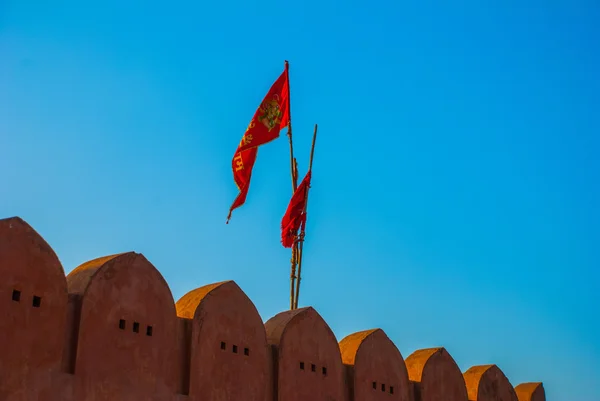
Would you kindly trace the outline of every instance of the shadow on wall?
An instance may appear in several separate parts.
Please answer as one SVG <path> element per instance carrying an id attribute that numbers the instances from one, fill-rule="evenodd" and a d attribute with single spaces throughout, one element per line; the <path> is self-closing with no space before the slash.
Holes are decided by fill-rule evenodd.
<path id="1" fill-rule="evenodd" d="M 282 312 L 264 324 L 252 302 L 233 281 L 212 284 L 190 291 L 176 303 L 162 275 L 143 255 L 131 252 L 95 259 L 76 268 L 67 277 L 55 253 L 39 234 L 18 217 L 0 220 L 0 298 L 0 400 L 89 401 L 145 400 L 278 401 L 368 401 L 372 400 L 431 401 L 442 399 L 453 401 L 545 401 L 542 383 L 525 383 L 514 388 L 496 365 L 472 367 L 463 376 L 449 353 L 443 347 L 417 351 L 404 360 L 400 352 L 381 329 L 362 331 L 344 338 L 339 344 L 329 326 L 312 307 Z"/>

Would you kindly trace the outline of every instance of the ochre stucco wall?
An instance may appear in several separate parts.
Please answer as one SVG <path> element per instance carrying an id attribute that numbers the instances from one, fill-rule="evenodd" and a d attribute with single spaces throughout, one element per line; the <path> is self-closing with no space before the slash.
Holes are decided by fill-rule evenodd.
<path id="1" fill-rule="evenodd" d="M 274 389 L 275 388 L 274 400 L 281 401 L 328 401 L 341 400 L 345 399 L 343 368 L 339 349 L 335 336 L 327 324 L 313 308 L 309 307 L 280 313 L 269 320 L 265 324 L 268 341 L 273 350 Z"/>
<path id="2" fill-rule="evenodd" d="M 184 295 L 177 303 L 177 313 L 181 318 L 190 320 L 192 329 L 186 348 L 190 350 L 189 368 L 184 369 L 184 374 L 188 377 L 189 391 L 183 391 L 195 400 L 212 400 L 217 401 L 236 400 L 261 401 L 266 399 L 270 374 L 269 357 L 265 329 L 259 314 L 252 302 L 232 280 L 199 288 Z"/>
<path id="3" fill-rule="evenodd" d="M 410 390 L 407 370 L 402 355 L 393 343 L 381 329 L 375 329 L 351 334 L 343 339 L 339 344 L 346 371 L 346 377 L 349 401 L 356 401 L 361 400 L 368 401 L 410 401 Z"/>
<path id="4" fill-rule="evenodd" d="M 120 394 L 126 394 L 130 391 L 131 383 L 135 383 L 137 388 L 130 396 L 160 400 L 176 391 L 176 379 L 174 375 L 176 359 L 176 327 L 177 321 L 173 299 L 169 288 L 158 271 L 141 255 L 132 252 L 98 259 L 82 264 L 67 276 L 69 293 L 80 297 L 81 311 L 78 326 L 74 374 L 78 378 L 75 393 L 77 399 L 82 399 L 89 393 L 96 394 L 96 399 L 110 401 Z"/>
<path id="5" fill-rule="evenodd" d="M 398 349 L 380 328 L 350 334 L 340 342 L 320 315 L 311 307 L 279 313 L 264 324 L 253 303 L 233 281 L 211 284 L 192 290 L 175 303 L 169 288 L 159 271 L 142 255 L 132 252 L 98 258 L 81 265 L 66 277 L 57 256 L 40 235 L 23 220 L 15 217 L 0 221 L 0 401 L 385 401 L 546 401 L 542 383 L 525 383 L 514 388 L 501 370 L 495 365 L 476 366 L 462 374 L 450 354 L 443 347 L 416 351 L 405 360 Z"/>
<path id="6" fill-rule="evenodd" d="M 481 366 L 475 366 L 466 371 L 463 376 L 465 380 L 469 401 L 518 401 L 517 396 L 513 387 L 502 371 L 495 365 L 483 365 Z"/>
<path id="7" fill-rule="evenodd" d="M 444 348 L 430 348 L 416 351 L 407 358 L 406 363 L 410 379 L 413 383 L 414 395 L 415 401 L 435 401 L 439 400 L 454 401 L 467 401 L 468 397 L 464 379 L 462 373 L 452 357 Z"/>

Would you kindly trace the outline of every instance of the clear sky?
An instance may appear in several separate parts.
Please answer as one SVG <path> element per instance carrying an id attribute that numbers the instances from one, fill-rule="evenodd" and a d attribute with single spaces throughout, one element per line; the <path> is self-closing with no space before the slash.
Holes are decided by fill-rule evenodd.
<path id="1" fill-rule="evenodd" d="M 197 2 L 0 0 L 0 217 L 21 216 L 39 231 L 56 251 L 67 271 L 97 256 L 132 250 L 143 253 L 166 276 L 176 300 L 193 287 L 233 278 L 253 300 L 265 320 L 289 306 L 289 251 L 280 246 L 279 224 L 291 194 L 288 145 L 285 135 L 260 149 L 248 200 L 225 226 L 228 208 L 238 192 L 232 180 L 231 157 L 259 102 L 289 59 L 295 145 L 302 175 L 306 170 L 313 125 L 319 123 L 300 304 L 315 306 L 340 338 L 352 332 L 381 326 L 406 357 L 419 348 L 445 345 L 463 371 L 476 364 L 497 363 L 514 385 L 526 381 L 544 381 L 549 399 L 577 401 L 600 400 L 600 311 L 600 212 L 600 99 L 599 4 L 591 0 L 417 1 L 372 1 L 338 0 Z"/>

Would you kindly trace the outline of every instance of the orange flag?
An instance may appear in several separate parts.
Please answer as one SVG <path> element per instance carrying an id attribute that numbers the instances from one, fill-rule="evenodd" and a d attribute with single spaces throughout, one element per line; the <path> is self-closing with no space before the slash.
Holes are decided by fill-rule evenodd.
<path id="1" fill-rule="evenodd" d="M 289 109 L 289 86 L 288 65 L 286 61 L 284 71 L 272 86 L 255 113 L 234 155 L 232 162 L 232 167 L 235 184 L 240 191 L 230 208 L 227 222 L 229 222 L 233 210 L 244 204 L 248 193 L 252 171 L 257 155 L 258 147 L 279 137 L 280 130 L 288 126 L 290 120 Z"/>
<path id="2" fill-rule="evenodd" d="M 298 237 L 298 231 L 305 222 L 306 220 L 306 206 L 308 195 L 308 191 L 310 187 L 311 175 L 311 171 L 309 170 L 304 179 L 297 188 L 292 197 L 281 223 L 282 235 L 282 243 L 285 248 L 291 248 Z"/>

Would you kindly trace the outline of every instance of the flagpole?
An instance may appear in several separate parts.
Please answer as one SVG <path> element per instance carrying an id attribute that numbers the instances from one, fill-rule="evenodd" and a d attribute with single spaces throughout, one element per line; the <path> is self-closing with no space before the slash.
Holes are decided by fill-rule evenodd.
<path id="1" fill-rule="evenodd" d="M 298 250 L 297 254 L 298 260 L 298 274 L 296 284 L 295 292 L 294 309 L 298 309 L 298 304 L 300 289 L 301 274 L 303 253 L 303 246 L 305 233 L 306 219 L 302 226 L 300 234 L 299 239 L 296 243 Z M 312 171 L 312 167 L 318 126 L 319 125 L 315 124 L 313 137 L 312 141 L 310 157 L 309 162 L 309 171 Z M 306 190 L 306 197 L 304 209 L 304 213 L 306 214 L 308 205 L 308 201 L 309 187 Z"/>
<path id="2" fill-rule="evenodd" d="M 295 242 L 292 247 L 291 256 L 291 265 L 290 288 L 290 310 L 294 309 L 294 298 L 295 300 L 294 288 L 296 277 L 296 267 L 298 259 L 298 250 L 297 245 Z M 293 179 L 297 184 L 297 178 L 298 174 L 297 169 L 297 162 L 295 158 L 293 160 L 292 175 Z"/>
<path id="3" fill-rule="evenodd" d="M 293 142 L 292 135 L 292 125 L 291 102 L 291 90 L 289 76 L 289 64 L 287 60 L 285 62 L 285 68 L 287 76 L 288 88 L 289 97 L 288 102 L 288 113 L 289 117 L 288 126 L 288 130 L 287 135 L 289 139 L 290 153 L 290 163 L 292 183 L 292 193 L 296 190 L 297 186 L 297 175 L 295 171 L 294 160 Z"/>
<path id="4" fill-rule="evenodd" d="M 289 140 L 290 154 L 290 163 L 292 187 L 292 196 L 297 187 L 297 171 L 296 167 L 297 165 L 294 156 L 293 147 L 291 103 L 291 95 L 289 75 L 289 64 L 287 60 L 284 63 L 287 76 L 288 90 L 289 97 L 288 102 L 288 113 L 289 117 L 288 124 L 288 130 L 287 135 Z M 291 263 L 290 286 L 290 309 L 294 309 L 294 286 L 296 278 L 296 274 L 297 254 L 298 250 L 295 244 L 292 248 L 292 253 L 290 263 Z"/>

